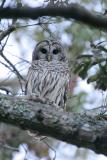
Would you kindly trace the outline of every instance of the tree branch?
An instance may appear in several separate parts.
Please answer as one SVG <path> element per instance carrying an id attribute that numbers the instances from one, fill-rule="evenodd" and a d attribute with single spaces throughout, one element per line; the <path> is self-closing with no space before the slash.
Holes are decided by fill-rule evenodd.
<path id="1" fill-rule="evenodd" d="M 1 147 L 5 149 L 11 150 L 12 151 L 19 152 L 19 149 L 17 148 L 12 147 L 7 144 L 5 144 L 1 142 L 0 143 L 0 147 Z"/>
<path id="2" fill-rule="evenodd" d="M 11 61 L 10 62 L 6 56 L 5 56 L 1 50 L 0 49 L 0 54 L 4 59 L 10 66 L 12 69 L 14 73 L 16 73 L 17 76 L 20 81 L 20 79 L 24 81 L 26 80 L 23 78 L 23 77 L 16 68 L 15 65 L 12 64 Z"/>
<path id="3" fill-rule="evenodd" d="M 7 0 L 3 0 L 0 7 L 2 8 L 4 5 L 6 1 Z"/>
<path id="4" fill-rule="evenodd" d="M 11 33 L 16 29 L 15 26 L 9 26 L 7 30 L 1 32 L 0 37 L 0 42 L 7 36 Z"/>
<path id="5" fill-rule="evenodd" d="M 89 11 L 83 7 L 78 4 L 73 3 L 68 7 L 53 7 L 39 8 L 41 7 L 33 8 L 23 8 L 25 7 L 19 8 L 8 8 L 10 7 L 4 8 L 0 8 L 0 18 L 27 18 L 36 19 L 43 16 L 54 16 L 52 17 L 60 16 L 66 18 L 71 18 L 84 23 L 94 27 L 107 30 L 107 16 L 105 15 L 97 14 L 93 12 Z"/>
<path id="6" fill-rule="evenodd" d="M 78 147 L 82 147 L 89 148 L 93 150 L 98 153 L 102 153 L 106 155 L 107 155 L 107 150 L 106 152 L 107 146 L 107 123 L 106 119 L 99 118 L 96 116 L 97 117 L 92 117 L 88 116 L 85 114 L 72 113 L 64 112 L 57 111 L 56 109 L 51 106 L 47 104 L 43 104 L 39 102 L 35 102 L 29 101 L 22 97 L 22 98 L 3 95 L 1 93 L 0 98 L 0 121 L 18 126 L 24 129 L 31 130 L 34 132 L 38 131 L 41 134 L 46 136 L 50 136 L 69 143 L 77 145 Z"/>

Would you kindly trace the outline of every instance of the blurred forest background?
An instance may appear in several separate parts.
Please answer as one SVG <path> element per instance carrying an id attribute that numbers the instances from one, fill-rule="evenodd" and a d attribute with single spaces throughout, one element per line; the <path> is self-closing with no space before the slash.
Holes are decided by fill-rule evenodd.
<path id="1" fill-rule="evenodd" d="M 42 17 L 36 20 L 26 19 L 20 20 L 22 19 L 8 19 L 0 19 L 0 92 L 2 93 L 14 95 L 24 95 L 24 85 L 26 77 L 27 72 L 31 61 L 32 56 L 32 52 L 37 42 L 46 39 L 56 39 L 62 43 L 65 47 L 67 51 L 69 60 L 69 64 L 71 73 L 71 81 L 68 95 L 67 110 L 74 112 L 81 112 L 98 107 L 100 108 L 100 112 L 106 111 L 107 97 L 106 89 L 107 87 L 106 80 L 107 82 L 107 61 L 106 63 L 107 55 L 107 35 L 106 31 L 94 28 L 76 21 L 72 19 L 66 19 L 59 17 L 54 18 L 50 17 Z M 70 145 L 63 142 L 58 141 L 49 137 L 41 141 L 31 136 L 25 131 L 13 126 L 0 123 L 0 159 L 3 160 L 40 160 L 38 159 L 47 160 L 53 159 L 60 160 L 85 160 L 92 159 L 103 160 L 107 158 L 102 155 L 98 155 L 91 151 L 87 149 L 79 149 L 75 146 Z M 0 6 L 3 7 L 9 6 L 12 7 L 36 7 L 38 6 L 43 7 L 51 5 L 62 6 L 69 6 L 70 3 L 77 3 L 89 10 L 94 12 L 98 14 L 106 14 L 107 4 L 106 0 L 62 0 L 29 0 L 31 1 L 23 0 L 0 0 Z M 13 30 L 9 30 L 12 26 Z"/>

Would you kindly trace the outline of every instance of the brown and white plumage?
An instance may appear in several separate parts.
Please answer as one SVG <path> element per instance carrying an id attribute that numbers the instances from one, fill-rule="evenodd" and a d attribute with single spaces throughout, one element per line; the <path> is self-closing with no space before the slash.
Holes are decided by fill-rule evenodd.
<path id="1" fill-rule="evenodd" d="M 55 41 L 49 40 L 45 40 L 40 42 L 39 42 L 34 50 L 32 57 L 32 63 L 30 68 L 29 69 L 27 77 L 26 89 L 25 91 L 28 96 L 30 96 L 33 94 L 44 98 L 50 100 L 48 101 L 54 102 L 57 106 L 62 107 L 64 108 L 66 99 L 66 89 L 68 84 L 69 78 L 69 70 L 65 52 L 64 51 L 64 50 L 60 43 Z"/>

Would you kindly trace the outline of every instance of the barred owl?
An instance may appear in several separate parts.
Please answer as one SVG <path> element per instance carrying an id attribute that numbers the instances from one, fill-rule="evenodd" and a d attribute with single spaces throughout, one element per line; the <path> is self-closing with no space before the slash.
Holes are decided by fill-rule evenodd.
<path id="1" fill-rule="evenodd" d="M 35 48 L 32 55 L 32 62 L 30 67 L 28 71 L 27 80 L 25 91 L 25 94 L 29 96 L 35 95 L 35 97 L 41 97 L 48 100 L 53 103 L 60 108 L 65 108 L 66 100 L 67 87 L 69 79 L 69 70 L 68 63 L 67 59 L 66 54 L 62 45 L 58 42 L 54 40 L 45 40 L 38 43 Z"/>

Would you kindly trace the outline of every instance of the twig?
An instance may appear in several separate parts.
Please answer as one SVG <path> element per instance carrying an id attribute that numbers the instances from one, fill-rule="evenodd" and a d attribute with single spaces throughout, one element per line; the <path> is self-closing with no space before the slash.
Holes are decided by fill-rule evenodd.
<path id="1" fill-rule="evenodd" d="M 0 62 L 0 63 L 10 70 L 13 71 L 10 66 L 9 66 L 1 61 Z"/>
<path id="2" fill-rule="evenodd" d="M 28 60 L 24 59 L 16 55 L 13 54 L 12 53 L 8 53 L 11 54 L 13 56 L 23 61 L 22 62 L 25 62 L 29 64 L 31 64 Z M 21 62 L 20 62 L 21 63 Z"/>
<path id="3" fill-rule="evenodd" d="M 16 68 L 7 58 L 1 51 L 0 53 L 1 55 L 5 60 L 12 68 L 14 73 L 16 73 L 17 77 L 25 81 L 25 80 L 20 74 Z"/>
<path id="4" fill-rule="evenodd" d="M 54 156 L 53 160 L 57 159 L 56 158 L 56 150 L 48 144 L 47 140 L 46 142 L 47 136 L 44 140 L 43 138 L 43 142 L 54 152 Z"/>
<path id="5" fill-rule="evenodd" d="M 3 8 L 4 4 L 5 4 L 6 0 L 3 0 L 0 7 Z"/>
<path id="6" fill-rule="evenodd" d="M 27 160 L 27 156 L 28 148 L 25 148 L 24 144 L 23 147 L 25 151 L 25 155 L 24 160 Z"/>
<path id="7" fill-rule="evenodd" d="M 3 31 L 0 35 L 0 42 L 7 36 L 11 33 L 16 29 L 15 26 L 10 26 L 7 30 Z"/>
<path id="8" fill-rule="evenodd" d="M 25 81 L 24 79 L 20 74 L 15 67 L 6 57 L 6 55 L 5 57 L 2 53 L 1 55 L 9 65 L 13 68 L 13 72 L 15 72 L 19 78 L 20 78 Z"/>
<path id="9" fill-rule="evenodd" d="M 8 40 L 10 33 L 11 33 L 11 29 L 8 28 L 5 32 L 2 33 L 0 38 L 1 38 L 1 41 L 5 36 L 8 36 L 5 42 L 5 44 L 2 47 L 1 51 L 0 52 L 1 57 L 4 58 L 4 60 L 11 66 L 9 67 L 10 70 L 13 71 L 14 73 L 16 73 L 17 77 L 18 77 L 19 83 L 20 83 L 21 89 L 23 93 L 22 83 L 21 83 L 21 80 L 25 81 L 25 79 L 21 75 L 18 70 L 16 69 L 15 65 L 12 64 L 3 53 L 4 48 Z M 7 67 L 8 68 L 8 65 L 4 64 L 6 68 Z M 10 68 L 10 67 L 12 67 Z M 11 27 L 10 27 L 11 28 Z M 13 30 L 12 30 L 13 31 Z M 2 63 L 3 64 L 3 63 Z M 12 68 L 12 69 L 11 68 Z"/>
<path id="10" fill-rule="evenodd" d="M 0 49 L 0 54 L 2 58 L 4 58 L 5 61 L 12 67 L 12 71 L 16 74 L 19 81 L 19 82 L 22 92 L 24 92 L 23 89 L 21 80 L 25 81 L 25 79 L 24 79 L 16 68 L 11 62 L 12 61 L 9 61 L 5 55 L 3 53 L 4 48 L 7 42 L 10 35 L 11 34 L 9 34 L 6 40 L 4 46 L 3 44 L 1 51 Z"/>
<path id="11" fill-rule="evenodd" d="M 1 90 L 5 91 L 7 95 L 10 93 L 12 94 L 12 92 L 7 88 L 3 86 L 0 86 L 0 90 Z"/>
<path id="12" fill-rule="evenodd" d="M 22 25 L 16 26 L 16 29 L 21 28 L 27 27 L 31 27 L 36 25 L 47 24 L 51 24 L 56 22 L 45 22 L 41 23 L 39 22 L 37 23 L 25 25 Z"/>
<path id="13" fill-rule="evenodd" d="M 19 149 L 18 148 L 12 147 L 6 144 L 3 144 L 1 141 L 0 143 L 0 147 L 13 151 L 17 151 L 18 153 Z"/>
<path id="14" fill-rule="evenodd" d="M 53 159 L 54 160 L 56 159 L 56 150 L 52 147 L 50 146 L 46 140 L 47 139 L 49 138 L 46 136 L 42 136 L 38 133 L 40 132 L 33 133 L 28 130 L 27 131 L 28 135 L 32 137 L 34 141 L 38 142 L 42 141 L 43 142 L 53 151 L 55 155 Z"/>
<path id="15" fill-rule="evenodd" d="M 45 24 L 43 25 L 48 24 L 52 24 L 52 21 L 51 23 L 47 22 L 39 23 L 41 22 L 38 23 L 25 25 L 15 26 L 15 24 L 16 20 L 15 22 L 13 21 L 12 25 L 8 27 L 8 29 L 4 31 L 1 32 L 0 37 L 0 42 L 7 36 L 11 33 L 17 29 L 27 27 L 35 26 L 36 25 L 40 25 Z"/>

